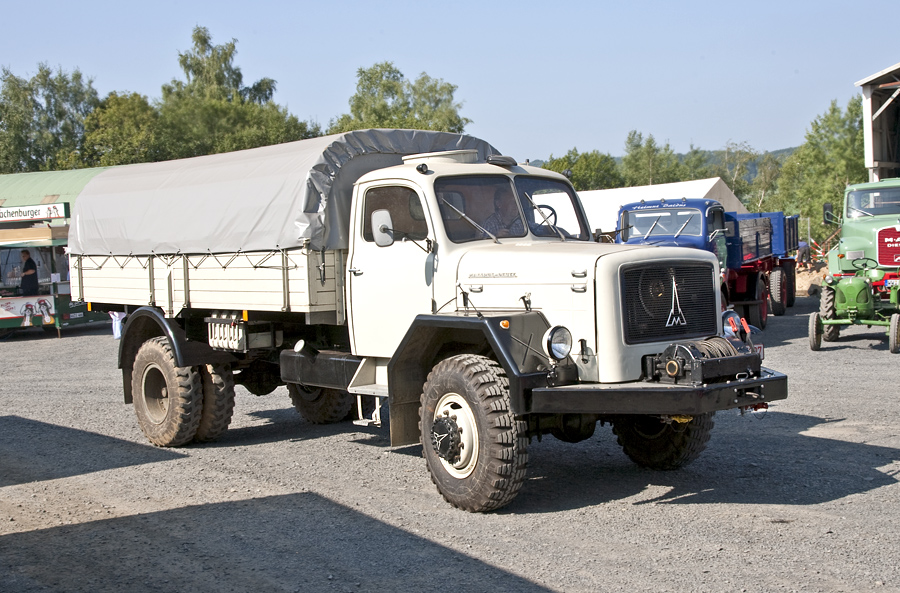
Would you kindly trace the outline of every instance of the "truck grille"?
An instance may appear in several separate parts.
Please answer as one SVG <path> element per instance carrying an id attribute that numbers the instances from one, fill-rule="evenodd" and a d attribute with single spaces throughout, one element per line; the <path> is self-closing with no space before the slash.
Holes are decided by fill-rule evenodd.
<path id="1" fill-rule="evenodd" d="M 716 333 L 719 312 L 716 306 L 716 288 L 713 283 L 713 270 L 711 265 L 672 262 L 664 266 L 658 263 L 629 266 L 621 272 L 622 280 L 623 312 L 626 343 L 633 344 L 675 339 L 684 339 L 709 336 Z"/>

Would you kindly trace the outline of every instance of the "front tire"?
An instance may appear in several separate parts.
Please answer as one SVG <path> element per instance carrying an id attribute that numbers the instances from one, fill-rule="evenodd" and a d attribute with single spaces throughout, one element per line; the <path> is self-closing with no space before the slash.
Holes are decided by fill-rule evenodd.
<path id="1" fill-rule="evenodd" d="M 889 349 L 891 353 L 896 354 L 900 353 L 900 314 L 891 314 L 888 337 L 889 337 Z"/>
<path id="2" fill-rule="evenodd" d="M 509 381 L 499 363 L 482 356 L 464 354 L 448 358 L 435 365 L 424 386 L 421 402 L 420 428 L 423 452 L 432 479 L 443 498 L 453 506 L 471 512 L 493 511 L 513 501 L 524 481 L 527 464 L 527 423 L 516 419 L 510 409 Z"/>
<path id="3" fill-rule="evenodd" d="M 713 426 L 713 412 L 695 416 L 687 423 L 681 424 L 674 422 L 666 423 L 654 416 L 623 416 L 613 421 L 613 430 L 626 455 L 637 465 L 656 470 L 674 470 L 689 464 L 705 449 Z"/>
<path id="4" fill-rule="evenodd" d="M 764 275 L 760 272 L 756 277 L 751 293 L 752 298 L 748 300 L 759 301 L 755 304 L 746 305 L 746 319 L 751 325 L 755 326 L 761 330 L 765 328 L 767 323 L 768 309 L 768 298 L 769 298 Z"/>
<path id="5" fill-rule="evenodd" d="M 135 358 L 132 373 L 132 390 L 135 411 L 140 428 L 150 442 L 157 446 L 170 447 L 182 445 L 192 440 L 196 434 L 201 418 L 203 403 L 203 393 L 200 374 L 194 367 L 177 367 L 171 347 L 166 337 L 157 337 L 143 343 Z"/>
<path id="6" fill-rule="evenodd" d="M 289 383 L 287 386 L 291 400 L 295 408 L 305 420 L 314 424 L 329 424 L 342 421 L 350 412 L 355 400 L 353 396 L 345 391 L 323 388 L 309 388 L 299 385 Z"/>
<path id="7" fill-rule="evenodd" d="M 812 351 L 818 351 L 821 349 L 821 345 L 823 334 L 823 325 L 821 322 L 821 317 L 819 313 L 813 313 L 809 316 L 808 331 L 809 346 Z"/>

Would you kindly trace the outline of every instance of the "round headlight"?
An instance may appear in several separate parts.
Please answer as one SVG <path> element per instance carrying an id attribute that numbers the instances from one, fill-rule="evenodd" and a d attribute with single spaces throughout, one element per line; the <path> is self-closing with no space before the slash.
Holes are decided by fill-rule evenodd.
<path id="1" fill-rule="evenodd" d="M 543 342 L 545 351 L 550 358 L 559 361 L 563 360 L 570 354 L 572 347 L 572 336 L 569 330 L 562 326 L 554 326 L 545 333 Z"/>

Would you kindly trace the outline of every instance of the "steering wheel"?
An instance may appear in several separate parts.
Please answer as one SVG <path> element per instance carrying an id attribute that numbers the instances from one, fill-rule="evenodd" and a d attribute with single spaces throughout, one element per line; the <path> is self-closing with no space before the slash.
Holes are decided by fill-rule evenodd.
<path id="1" fill-rule="evenodd" d="M 555 210 L 551 206 L 543 204 L 539 204 L 534 208 L 539 209 L 547 209 L 550 214 L 548 217 L 552 226 L 556 227 L 558 218 Z M 539 221 L 537 221 L 539 226 L 547 223 L 542 219 Z"/>
<path id="2" fill-rule="evenodd" d="M 875 259 L 867 257 L 863 257 L 861 258 L 856 258 L 851 261 L 851 265 L 858 270 L 867 270 L 871 268 L 878 268 L 878 263 Z M 873 265 L 868 265 L 871 263 Z"/>

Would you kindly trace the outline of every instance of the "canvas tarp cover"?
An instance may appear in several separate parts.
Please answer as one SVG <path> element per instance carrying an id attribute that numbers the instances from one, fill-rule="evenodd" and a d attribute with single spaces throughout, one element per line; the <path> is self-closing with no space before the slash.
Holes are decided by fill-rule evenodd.
<path id="1" fill-rule="evenodd" d="M 480 161 L 497 152 L 490 144 L 469 135 L 431 131 L 370 129 L 229 153 L 171 161 L 115 167 L 100 173 L 87 184 L 75 203 L 69 235 L 70 253 L 88 255 L 123 255 L 232 253 L 288 249 L 307 245 L 314 250 L 348 248 L 352 186 L 357 179 L 369 171 L 401 163 L 404 155 L 462 149 L 478 149 Z"/>

